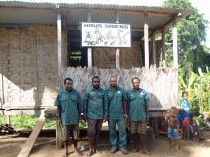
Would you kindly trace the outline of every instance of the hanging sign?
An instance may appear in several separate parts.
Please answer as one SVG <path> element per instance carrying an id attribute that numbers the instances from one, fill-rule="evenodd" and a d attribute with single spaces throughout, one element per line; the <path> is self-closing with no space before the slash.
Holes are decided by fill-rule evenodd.
<path id="1" fill-rule="evenodd" d="M 82 47 L 131 47 L 131 36 L 130 25 L 128 24 L 124 24 L 106 23 L 82 23 L 81 30 L 82 39 L 81 44 Z"/>

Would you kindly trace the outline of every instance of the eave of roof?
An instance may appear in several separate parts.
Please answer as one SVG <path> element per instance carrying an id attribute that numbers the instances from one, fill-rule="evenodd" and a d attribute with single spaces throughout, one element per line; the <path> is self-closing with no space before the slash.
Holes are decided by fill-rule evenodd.
<path id="1" fill-rule="evenodd" d="M 110 0 L 103 1 L 98 3 L 95 3 L 100 1 L 95 0 L 89 1 L 85 0 L 69 1 L 59 0 L 61 1 L 53 0 L 55 1 L 37 0 L 13 1 L 7 0 L 9 1 L 0 1 L 0 25 L 32 25 L 36 24 L 45 25 L 56 25 L 56 17 L 57 13 L 61 13 L 65 22 L 68 27 L 72 27 L 79 26 L 81 22 L 87 22 L 87 13 L 90 12 L 92 13 L 92 22 L 116 23 L 116 14 L 120 15 L 120 23 L 130 23 L 133 30 L 143 30 L 144 24 L 144 13 L 149 15 L 149 28 L 153 33 L 162 27 L 167 27 L 170 25 L 170 21 L 174 18 L 177 18 L 178 22 L 182 18 L 188 15 L 191 12 L 188 10 L 184 10 L 173 8 L 152 7 L 144 6 L 140 5 L 139 1 L 130 5 L 128 0 L 122 0 L 122 4 L 115 4 L 114 0 L 112 4 Z M 106 5 L 104 3 L 107 1 Z"/>

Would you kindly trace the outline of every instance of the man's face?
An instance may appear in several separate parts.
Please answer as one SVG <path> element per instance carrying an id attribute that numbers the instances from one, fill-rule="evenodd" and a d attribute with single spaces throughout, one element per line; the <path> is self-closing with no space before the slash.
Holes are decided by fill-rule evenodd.
<path id="1" fill-rule="evenodd" d="M 111 87 L 115 88 L 117 85 L 117 79 L 116 78 L 112 78 L 111 77 L 110 82 Z"/>
<path id="2" fill-rule="evenodd" d="M 93 88 L 98 89 L 100 84 L 100 79 L 96 78 L 94 78 L 92 82 Z"/>
<path id="3" fill-rule="evenodd" d="M 138 79 L 134 79 L 132 83 L 133 87 L 135 90 L 139 89 L 139 87 L 140 83 Z"/>
<path id="4" fill-rule="evenodd" d="M 73 85 L 73 81 L 69 80 L 66 80 L 65 87 L 67 91 L 70 91 L 71 90 Z"/>

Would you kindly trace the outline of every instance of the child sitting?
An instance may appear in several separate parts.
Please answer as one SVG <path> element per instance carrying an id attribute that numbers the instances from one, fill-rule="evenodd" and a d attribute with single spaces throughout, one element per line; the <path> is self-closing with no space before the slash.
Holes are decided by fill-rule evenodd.
<path id="1" fill-rule="evenodd" d="M 198 140 L 201 141 L 205 140 L 202 136 L 202 134 L 205 129 L 206 128 L 202 126 L 203 122 L 201 118 L 199 117 L 200 113 L 197 111 L 195 111 L 194 114 L 193 113 L 190 119 L 190 127 L 191 137 L 194 138 L 198 137 Z"/>

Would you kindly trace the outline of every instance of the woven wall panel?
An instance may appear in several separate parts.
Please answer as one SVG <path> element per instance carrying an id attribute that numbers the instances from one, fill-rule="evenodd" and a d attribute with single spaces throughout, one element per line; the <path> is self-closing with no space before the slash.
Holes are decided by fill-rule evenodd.
<path id="1" fill-rule="evenodd" d="M 142 55 L 141 53 L 139 41 L 133 41 L 132 43 L 132 47 L 130 48 L 126 48 L 120 49 L 120 67 L 122 68 L 126 68 L 126 69 L 134 67 L 142 67 L 143 63 L 142 62 L 141 55 Z"/>
<path id="2" fill-rule="evenodd" d="M 120 67 L 122 68 L 126 68 L 126 69 L 134 67 L 142 67 L 143 63 L 142 62 L 142 55 L 141 53 L 139 41 L 133 41 L 132 43 L 132 47 L 130 48 L 120 48 Z M 93 65 L 98 68 L 103 69 L 112 69 L 116 68 L 116 48 L 93 48 Z"/>
<path id="3" fill-rule="evenodd" d="M 116 66 L 116 48 L 93 48 L 93 64 L 94 66 L 99 68 L 102 69 L 114 69 Z"/>
<path id="4" fill-rule="evenodd" d="M 80 67 L 76 68 L 72 68 L 70 67 L 62 70 L 62 75 L 60 84 L 63 85 L 63 80 L 67 77 L 71 77 L 74 82 L 74 88 L 80 92 L 82 97 L 83 97 L 86 90 L 91 87 L 91 80 L 93 76 L 98 75 L 101 79 L 101 88 L 107 88 L 110 86 L 109 83 L 110 77 L 114 75 L 119 77 L 118 80 L 119 86 L 123 87 L 126 90 L 132 88 L 131 79 L 134 77 L 138 77 L 141 81 L 140 86 L 148 92 L 150 96 L 151 100 L 149 104 L 149 108 L 155 108 L 160 109 L 162 108 L 167 109 L 173 106 L 177 106 L 177 86 L 178 88 L 177 79 L 177 70 L 172 68 L 160 68 L 152 67 L 149 69 L 140 68 L 122 69 L 108 69 L 86 68 L 82 68 Z"/>
<path id="5" fill-rule="evenodd" d="M 58 85 L 57 58 L 57 32 L 56 27 L 49 27 L 31 27 L 23 29 L 18 28 L 9 30 L 4 28 L 0 28 L 1 43 L 0 44 L 0 57 L 3 62 L 0 66 L 1 70 L 1 75 L 3 74 L 3 82 L 4 88 L 0 92 L 1 97 L 3 92 L 4 94 L 5 103 L 4 104 L 6 107 L 17 108 L 34 107 L 45 106 L 50 106 L 54 104 L 54 101 L 58 91 Z M 67 47 L 66 32 L 62 32 L 62 57 L 65 59 L 62 64 L 66 65 L 66 52 Z M 1 84 L 0 84 L 2 89 L 2 82 Z"/>

